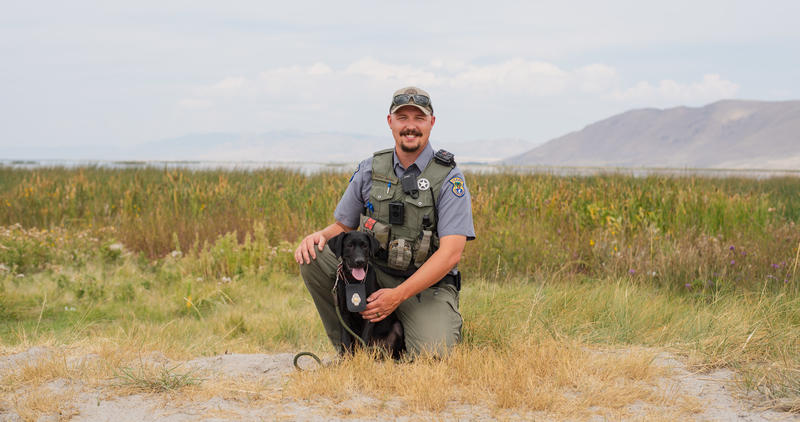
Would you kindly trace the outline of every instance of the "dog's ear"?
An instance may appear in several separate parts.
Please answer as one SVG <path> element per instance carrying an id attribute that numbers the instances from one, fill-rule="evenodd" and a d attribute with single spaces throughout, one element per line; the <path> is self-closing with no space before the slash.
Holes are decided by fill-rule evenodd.
<path id="1" fill-rule="evenodd" d="M 368 239 L 369 237 L 370 249 L 370 256 L 373 257 L 376 255 L 380 248 L 380 244 L 379 243 L 375 237 L 369 234 Z"/>
<path id="2" fill-rule="evenodd" d="M 342 254 L 342 248 L 344 239 L 347 233 L 343 232 L 328 240 L 327 244 L 331 250 L 337 258 L 341 258 Z"/>

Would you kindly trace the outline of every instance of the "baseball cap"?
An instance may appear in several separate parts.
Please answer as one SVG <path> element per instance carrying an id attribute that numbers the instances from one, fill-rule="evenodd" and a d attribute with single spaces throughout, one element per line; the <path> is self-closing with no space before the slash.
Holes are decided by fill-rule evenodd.
<path id="1" fill-rule="evenodd" d="M 389 110 L 390 114 L 394 113 L 397 109 L 407 105 L 416 107 L 422 111 L 427 115 L 433 115 L 433 108 L 430 96 L 425 90 L 413 86 L 409 87 L 402 88 L 394 92 Z"/>

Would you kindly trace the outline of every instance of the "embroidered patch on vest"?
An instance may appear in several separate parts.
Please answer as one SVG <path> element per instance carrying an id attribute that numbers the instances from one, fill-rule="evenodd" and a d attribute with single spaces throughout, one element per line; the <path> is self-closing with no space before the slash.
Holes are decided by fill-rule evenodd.
<path id="1" fill-rule="evenodd" d="M 449 180 L 449 182 L 453 185 L 452 188 L 452 192 L 458 197 L 462 197 L 465 193 L 464 180 L 459 177 L 454 177 Z"/>

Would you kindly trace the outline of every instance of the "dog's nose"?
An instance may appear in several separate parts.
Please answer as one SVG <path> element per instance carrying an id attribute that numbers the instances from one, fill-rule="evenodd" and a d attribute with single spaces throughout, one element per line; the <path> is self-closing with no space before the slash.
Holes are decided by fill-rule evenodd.
<path id="1" fill-rule="evenodd" d="M 365 266 L 366 262 L 366 259 L 364 258 L 359 257 L 354 259 L 353 262 L 356 267 L 361 267 Z"/>

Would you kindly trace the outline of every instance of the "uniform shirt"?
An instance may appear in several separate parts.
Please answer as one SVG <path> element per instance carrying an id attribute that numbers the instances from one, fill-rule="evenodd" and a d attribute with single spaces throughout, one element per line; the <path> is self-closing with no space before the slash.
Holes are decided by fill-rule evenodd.
<path id="1" fill-rule="evenodd" d="M 471 208 L 471 197 L 464 181 L 464 174 L 455 166 L 445 178 L 436 204 L 438 209 L 437 220 L 437 231 L 440 238 L 449 235 L 461 235 L 466 236 L 467 240 L 473 240 L 475 236 Z M 368 200 L 372 184 L 372 156 L 360 163 L 350 180 L 348 187 L 339 202 L 334 212 L 334 219 L 350 228 L 358 228 L 360 216 Z M 396 177 L 400 178 L 408 172 L 413 172 L 418 177 L 434 157 L 434 152 L 429 142 L 412 165 L 406 169 L 402 167 L 395 151 L 393 155 L 393 166 Z"/>

